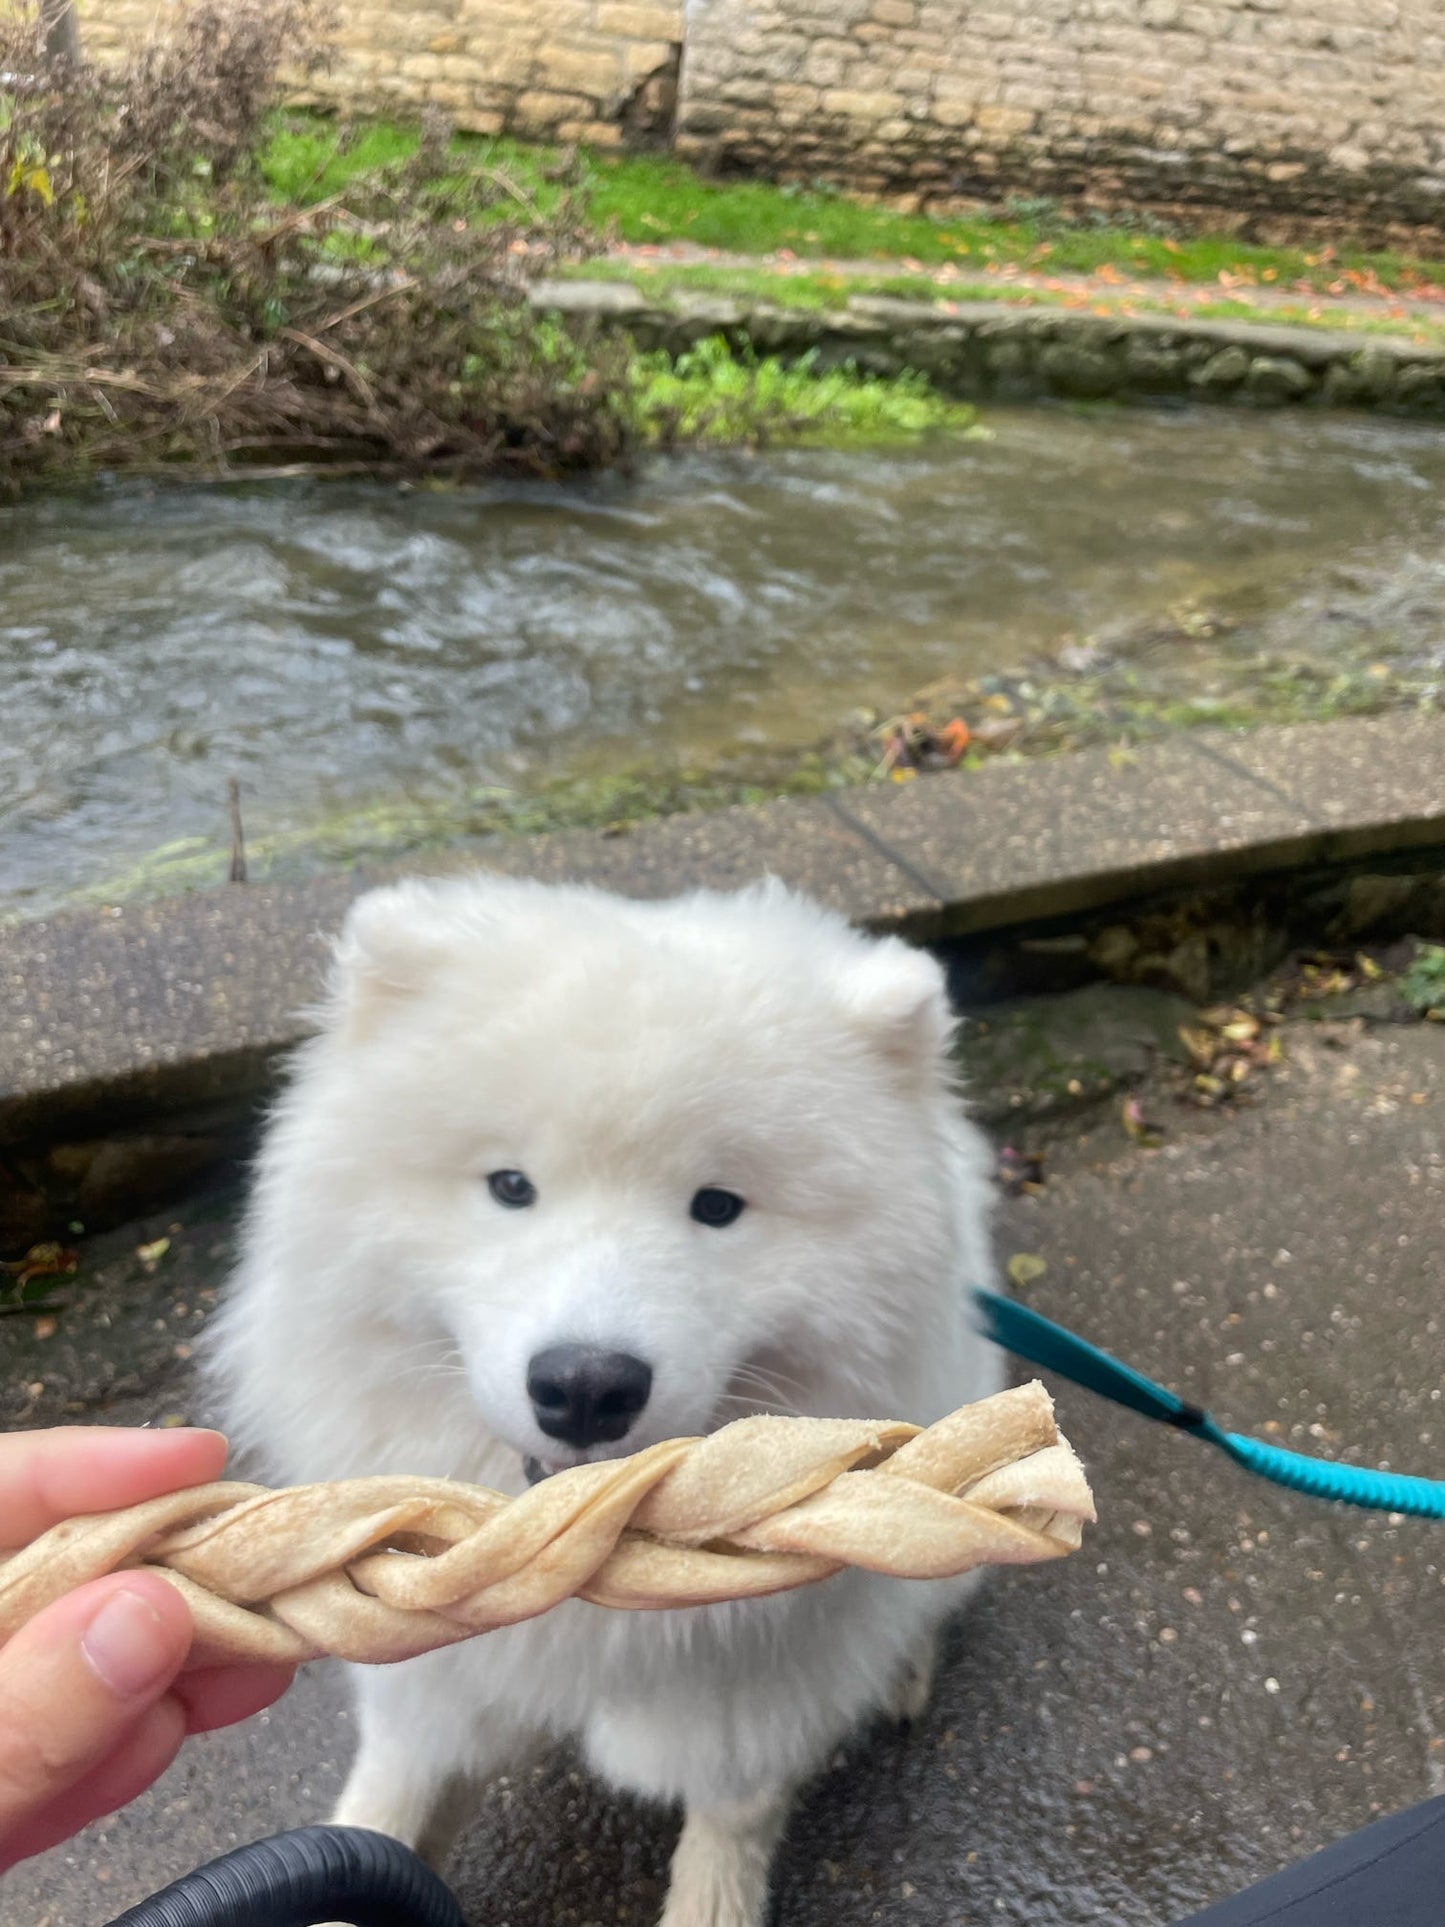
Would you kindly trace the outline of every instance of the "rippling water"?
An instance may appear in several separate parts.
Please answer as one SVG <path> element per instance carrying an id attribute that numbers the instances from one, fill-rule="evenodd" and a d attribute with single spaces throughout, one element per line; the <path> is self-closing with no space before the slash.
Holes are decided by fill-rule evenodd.
<path id="1" fill-rule="evenodd" d="M 860 702 L 887 707 L 937 675 L 1007 666 L 1059 642 L 1200 598 L 1241 611 L 1272 650 L 1439 648 L 1445 570 L 1441 509 L 1445 438 L 1431 428 L 1301 415 L 1058 413 L 994 415 L 994 438 L 902 452 L 681 458 L 582 488 L 516 485 L 443 493 L 341 483 L 162 492 L 129 486 L 0 512 L 0 906 L 38 913 L 81 890 L 115 882 L 162 845 L 198 852 L 224 845 L 226 781 L 240 779 L 249 833 L 303 866 L 320 849 L 380 847 L 403 831 L 461 823 L 479 789 L 633 765 L 747 768 L 749 756 L 817 740 Z"/>

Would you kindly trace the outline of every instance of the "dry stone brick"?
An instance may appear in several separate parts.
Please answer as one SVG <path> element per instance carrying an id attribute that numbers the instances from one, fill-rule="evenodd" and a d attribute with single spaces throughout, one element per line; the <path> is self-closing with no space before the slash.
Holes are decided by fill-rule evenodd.
<path id="1" fill-rule="evenodd" d="M 873 122 L 897 113 L 903 104 L 901 95 L 890 92 L 867 92 L 835 89 L 823 92 L 822 106 L 825 113 L 843 116 L 858 122 Z"/>
<path id="2" fill-rule="evenodd" d="M 681 0 L 342 0 L 333 67 L 306 83 L 309 99 L 399 108 L 431 99 L 455 114 L 528 132 L 598 128 L 620 141 L 628 97 L 684 45 L 675 144 L 692 158 L 758 168 L 784 178 L 820 174 L 894 195 L 1039 193 L 1089 203 L 1193 207 L 1262 220 L 1316 218 L 1445 233 L 1445 49 L 1440 0 L 709 0 L 684 7 Z M 98 60 L 118 59 L 184 0 L 79 0 L 84 45 Z"/>
<path id="3" fill-rule="evenodd" d="M 679 6 L 659 6 L 624 4 L 609 4 L 605 1 L 597 7 L 595 30 L 599 36 L 646 41 L 680 42 L 683 37 L 683 9 Z"/>

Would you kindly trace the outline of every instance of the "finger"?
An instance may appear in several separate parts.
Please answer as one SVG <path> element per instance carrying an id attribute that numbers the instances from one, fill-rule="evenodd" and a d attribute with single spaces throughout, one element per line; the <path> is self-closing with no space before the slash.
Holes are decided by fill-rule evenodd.
<path id="1" fill-rule="evenodd" d="M 280 1665 L 258 1664 L 199 1669 L 179 1676 L 172 1690 L 186 1710 L 188 1732 L 200 1733 L 241 1721 L 277 1701 L 291 1684 L 296 1669 Z"/>
<path id="2" fill-rule="evenodd" d="M 149 1787 L 170 1766 L 186 1736 L 186 1711 L 174 1694 L 167 1694 L 145 1711 L 123 1741 L 102 1763 L 7 1837 L 0 1838 L 0 1870 L 70 1837 L 82 1827 L 117 1810 Z"/>
<path id="3" fill-rule="evenodd" d="M 184 1660 L 193 1638 L 190 1614 L 179 1594 L 160 1576 L 128 1570 L 93 1582 L 65 1596 L 22 1627 L 0 1651 L 0 1839 L 5 1839 L 91 1773 L 119 1747 L 154 1702 L 166 1692 Z"/>
<path id="4" fill-rule="evenodd" d="M 0 1437 L 0 1547 L 22 1547 L 58 1521 L 76 1514 L 111 1510 L 220 1477 L 228 1451 L 224 1436 L 213 1431 L 185 1428 L 152 1431 L 117 1427 L 73 1427 Z"/>

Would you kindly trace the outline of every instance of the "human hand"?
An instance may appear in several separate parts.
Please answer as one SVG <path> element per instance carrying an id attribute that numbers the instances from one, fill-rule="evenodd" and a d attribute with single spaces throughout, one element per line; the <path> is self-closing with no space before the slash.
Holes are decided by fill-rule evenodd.
<path id="1" fill-rule="evenodd" d="M 180 1674 L 194 1635 L 190 1613 L 177 1590 L 155 1573 L 121 1571 L 81 1586 L 37 1615 L 0 1648 L 0 1870 L 56 1843 L 134 1798 L 166 1769 L 187 1735 L 234 1723 L 272 1703 L 289 1685 L 293 1669 L 264 1665 L 220 1667 Z M 220 1477 L 227 1444 L 217 1432 L 79 1427 L 0 1436 L 0 1548 L 18 1548 L 70 1515 L 111 1510 Z"/>

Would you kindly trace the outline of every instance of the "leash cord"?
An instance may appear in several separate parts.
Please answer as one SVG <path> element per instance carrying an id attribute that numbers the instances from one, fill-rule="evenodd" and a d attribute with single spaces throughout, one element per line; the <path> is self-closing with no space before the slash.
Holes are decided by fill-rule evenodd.
<path id="1" fill-rule="evenodd" d="M 1409 1516 L 1445 1521 L 1445 1482 L 1322 1460 L 1287 1450 L 1249 1436 L 1225 1431 L 1208 1413 L 1036 1311 L 985 1289 L 974 1292 L 985 1336 L 1017 1356 L 1139 1414 L 1207 1440 L 1247 1470 L 1278 1485 L 1318 1498 Z"/>

